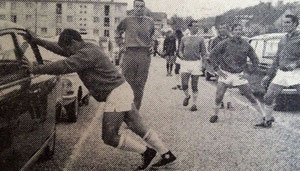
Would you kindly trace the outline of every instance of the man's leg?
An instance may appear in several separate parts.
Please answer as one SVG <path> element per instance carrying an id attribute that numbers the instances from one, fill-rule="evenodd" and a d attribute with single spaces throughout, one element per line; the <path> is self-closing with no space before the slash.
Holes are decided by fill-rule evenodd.
<path id="1" fill-rule="evenodd" d="M 189 81 L 191 74 L 186 72 L 182 72 L 184 73 L 181 73 L 182 83 L 182 88 L 186 97 L 185 98 L 183 102 L 183 106 L 187 106 L 189 102 L 190 96 L 188 87 Z"/>
<path id="2" fill-rule="evenodd" d="M 171 89 L 178 89 L 176 88 L 181 89 L 181 85 L 180 70 L 180 64 L 177 64 L 176 62 L 175 67 L 175 77 L 177 84 L 176 86 Z"/>
<path id="3" fill-rule="evenodd" d="M 198 95 L 198 85 L 199 77 L 201 76 L 197 75 L 193 75 L 191 76 L 192 80 L 191 85 L 192 85 L 193 99 L 193 104 L 191 108 L 191 111 L 197 111 L 197 106 L 196 106 Z"/>
<path id="4" fill-rule="evenodd" d="M 170 73 L 169 69 L 170 70 L 169 57 L 170 56 L 166 56 L 166 66 L 167 72 L 167 76 L 169 76 L 169 71 Z"/>
<path id="5" fill-rule="evenodd" d="M 225 94 L 228 87 L 228 85 L 222 82 L 218 82 L 217 87 L 216 96 L 215 101 L 214 114 L 210 119 L 210 122 L 213 123 L 217 122 L 218 118 L 219 111 L 220 109 L 221 103 L 224 97 L 224 93 Z"/>

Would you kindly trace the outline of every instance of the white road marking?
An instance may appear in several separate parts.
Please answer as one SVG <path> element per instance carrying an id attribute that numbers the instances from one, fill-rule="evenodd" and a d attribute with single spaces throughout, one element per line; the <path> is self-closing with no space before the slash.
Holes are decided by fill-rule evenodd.
<path id="1" fill-rule="evenodd" d="M 95 129 L 94 128 L 99 124 L 99 120 L 101 117 L 103 113 L 104 103 L 100 103 L 98 109 L 95 114 L 95 116 L 91 122 L 89 126 L 82 135 L 77 143 L 74 147 L 74 150 L 73 150 L 71 155 L 69 159 L 66 163 L 64 169 L 63 167 L 63 171 L 66 171 L 71 170 L 73 165 L 77 159 L 80 155 L 83 145 L 84 144 L 86 140 L 89 136 Z"/>

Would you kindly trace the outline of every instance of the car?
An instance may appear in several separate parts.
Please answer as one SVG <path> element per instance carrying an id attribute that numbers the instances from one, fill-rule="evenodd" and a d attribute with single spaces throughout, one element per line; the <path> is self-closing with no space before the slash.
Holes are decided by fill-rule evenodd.
<path id="1" fill-rule="evenodd" d="M 278 44 L 280 40 L 284 37 L 286 33 L 274 33 L 270 34 L 265 34 L 253 37 L 249 40 L 250 44 L 254 49 L 259 59 L 259 71 L 256 72 L 252 74 L 246 72 L 246 76 L 249 82 L 251 88 L 255 94 L 262 94 L 262 95 L 266 93 L 267 89 L 260 84 L 262 79 L 266 74 L 268 69 L 270 68 L 272 64 L 278 48 Z M 299 99 L 299 97 L 295 88 L 291 86 L 291 87 L 284 88 L 281 94 L 276 100 L 276 105 L 275 109 L 281 110 L 287 107 L 287 103 L 293 105 L 293 103 L 297 103 Z M 252 64 L 249 60 L 248 62 L 248 67 L 251 72 L 252 68 Z"/>
<path id="2" fill-rule="evenodd" d="M 62 84 L 60 76 L 31 74 L 25 65 L 38 64 L 43 64 L 42 57 L 36 44 L 31 43 L 26 41 L 23 36 L 27 33 L 23 27 L 11 22 L 0 20 L 0 170 L 29 170 L 33 163 L 42 157 L 49 158 L 54 155 L 56 138 L 56 114 L 61 112 Z M 21 61 L 27 61 L 26 64 Z"/>
<path id="3" fill-rule="evenodd" d="M 67 74 L 61 75 L 61 79 L 63 84 L 62 101 L 62 110 L 63 112 L 58 114 L 56 117 L 57 121 L 61 121 L 65 118 L 70 122 L 77 122 L 78 116 L 79 107 L 84 105 L 88 105 L 90 96 L 88 91 L 80 79 L 77 73 L 69 73 L 71 74 Z M 43 57 L 43 60 L 47 62 L 53 62 L 64 59 L 65 57 L 56 54 L 44 48 L 45 47 L 38 46 Z M 54 42 L 58 42 L 58 36 L 50 38 L 42 38 L 42 39 Z"/>

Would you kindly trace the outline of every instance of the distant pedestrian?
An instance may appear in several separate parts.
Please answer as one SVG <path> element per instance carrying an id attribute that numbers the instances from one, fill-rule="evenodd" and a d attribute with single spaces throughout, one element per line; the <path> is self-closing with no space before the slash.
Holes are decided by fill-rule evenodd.
<path id="1" fill-rule="evenodd" d="M 163 44 L 163 49 L 164 55 L 166 59 L 167 76 L 172 76 L 173 65 L 175 64 L 176 58 L 176 38 L 173 33 L 173 29 L 172 31 L 171 29 L 167 31 L 167 34 Z"/>
<path id="2" fill-rule="evenodd" d="M 177 89 L 182 90 L 181 81 L 180 69 L 181 65 L 180 66 L 181 61 L 179 53 L 179 49 L 182 37 L 183 37 L 183 34 L 181 30 L 177 30 L 175 31 L 176 41 L 176 49 L 177 47 L 176 53 L 177 59 L 176 57 L 175 66 L 175 77 L 177 85 L 175 85 L 172 89 L 176 90 Z"/>
<path id="3" fill-rule="evenodd" d="M 134 99 L 136 106 L 138 110 L 140 109 L 143 96 L 144 92 L 144 88 L 147 80 L 151 60 L 150 55 L 151 54 L 150 49 L 152 46 L 152 37 L 154 33 L 154 20 L 144 14 L 146 14 L 145 2 L 142 0 L 134 0 L 134 15 L 126 17 L 125 19 L 121 21 L 117 28 L 116 32 L 119 37 L 122 37 L 122 34 L 125 33 L 125 43 L 126 49 L 121 66 L 123 73 L 127 81 L 131 86 L 134 92 Z"/>
<path id="4" fill-rule="evenodd" d="M 176 158 L 165 145 L 154 130 L 150 129 L 143 123 L 143 119 L 138 113 L 133 102 L 133 92 L 130 86 L 110 61 L 109 58 L 99 46 L 89 43 L 83 41 L 79 32 L 71 29 L 66 29 L 60 34 L 58 43 L 46 41 L 35 37 L 31 35 L 26 36 L 29 41 L 37 44 L 57 54 L 65 56 L 68 58 L 54 62 L 41 65 L 35 65 L 31 66 L 25 61 L 23 66 L 29 69 L 30 72 L 34 74 L 45 74 L 58 75 L 72 73 L 76 72 L 93 97 L 100 102 L 106 102 L 105 104 L 102 123 L 102 138 L 105 144 L 109 145 L 122 150 L 135 152 L 141 154 L 143 158 L 143 164 L 137 168 L 139 170 L 143 170 L 148 167 L 158 151 L 162 156 L 161 160 L 152 166 L 155 167 L 161 167 L 176 160 Z M 119 134 L 120 125 L 125 122 L 132 131 L 143 139 L 147 143 L 152 147 L 144 145 L 127 134 Z"/>
<path id="5" fill-rule="evenodd" d="M 159 43 L 157 39 L 154 40 L 153 49 L 153 56 L 156 56 L 158 54 L 159 56 L 158 49 L 158 45 Z"/>
<path id="6" fill-rule="evenodd" d="M 298 16 L 293 15 L 286 15 L 282 22 L 283 30 L 288 33 L 279 41 L 278 48 L 275 58 L 273 59 L 273 63 L 266 76 L 263 78 L 262 83 L 266 88 L 269 82 L 270 84 L 267 91 L 264 97 L 265 107 L 265 112 L 266 116 L 262 119 L 261 123 L 260 123 L 255 126 L 259 127 L 268 128 L 272 127 L 272 123 L 274 119 L 272 115 L 274 104 L 275 99 L 279 96 L 284 88 L 292 86 L 296 89 L 298 94 L 300 94 L 300 47 L 299 49 L 300 41 L 300 32 L 297 28 L 299 24 Z"/>
<path id="7" fill-rule="evenodd" d="M 248 81 L 244 77 L 243 72 L 246 68 L 247 64 L 247 58 L 250 58 L 251 62 L 256 70 L 258 66 L 258 59 L 253 48 L 241 37 L 242 33 L 242 25 L 236 24 L 232 26 L 232 37 L 229 38 L 216 45 L 211 52 L 209 58 L 215 70 L 219 76 L 217 87 L 215 102 L 215 111 L 214 115 L 210 118 L 210 122 L 213 123 L 217 122 L 220 106 L 227 88 L 234 86 L 237 86 L 244 95 L 251 103 L 254 108 L 263 116 L 263 111 L 260 103 L 254 96 L 249 86 Z"/>
<path id="8" fill-rule="evenodd" d="M 181 72 L 182 84 L 182 88 L 186 97 L 185 98 L 183 102 L 183 106 L 187 106 L 191 97 L 189 93 L 189 81 L 190 77 L 192 79 L 191 84 L 191 86 L 193 94 L 193 104 L 191 108 L 190 109 L 191 111 L 195 111 L 197 110 L 196 101 L 197 103 L 198 93 L 198 85 L 199 77 L 201 73 L 201 58 L 202 58 L 207 55 L 206 54 L 206 49 L 204 41 L 204 38 L 200 37 L 197 35 L 199 28 L 197 21 L 192 21 L 190 30 L 191 34 L 190 36 L 184 36 L 182 39 L 180 44 L 179 53 L 182 59 L 181 62 Z"/>

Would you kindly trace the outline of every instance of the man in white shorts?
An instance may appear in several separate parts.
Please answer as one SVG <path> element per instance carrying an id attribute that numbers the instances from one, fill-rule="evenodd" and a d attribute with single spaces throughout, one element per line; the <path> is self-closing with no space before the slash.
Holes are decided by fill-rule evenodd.
<path id="1" fill-rule="evenodd" d="M 81 80 L 87 88 L 92 96 L 99 102 L 106 102 L 103 115 L 102 132 L 102 138 L 105 144 L 124 150 L 140 153 L 143 158 L 143 164 L 136 169 L 143 170 L 147 168 L 158 151 L 161 155 L 162 159 L 151 167 L 161 167 L 173 162 L 177 159 L 168 149 L 154 130 L 147 128 L 137 110 L 134 103 L 134 95 L 131 87 L 125 80 L 124 76 L 119 73 L 115 66 L 111 63 L 109 58 L 99 46 L 89 43 L 83 41 L 79 32 L 72 29 L 65 29 L 60 35 L 58 43 L 43 40 L 29 34 L 26 39 L 39 45 L 55 53 L 66 57 L 66 59 L 60 60 L 52 63 L 48 63 L 41 65 L 36 65 L 28 67 L 28 63 L 22 66 L 28 68 L 31 73 L 38 74 L 47 74 L 58 75 L 76 72 Z M 124 134 L 119 135 L 119 129 L 124 121 L 132 131 L 139 136 L 154 149 L 147 146 L 132 138 L 128 135 Z"/>
<path id="2" fill-rule="evenodd" d="M 191 108 L 189 109 L 192 111 L 197 111 L 197 107 L 196 105 L 198 94 L 198 81 L 202 71 L 201 70 L 201 58 L 205 56 L 206 54 L 206 49 L 204 41 L 204 38 L 200 37 L 197 35 L 199 28 L 197 21 L 193 21 L 191 22 L 190 33 L 192 35 L 185 36 L 182 38 L 179 49 L 179 54 L 182 59 L 180 63 L 181 65 L 182 88 L 186 97 L 185 98 L 183 102 L 183 106 L 187 106 L 189 104 L 189 100 L 191 97 L 189 93 L 189 85 L 188 87 L 190 76 L 191 78 L 191 84 L 193 95 L 193 104 Z"/>
<path id="3" fill-rule="evenodd" d="M 232 26 L 232 34 L 233 36 L 219 43 L 211 52 L 209 58 L 212 65 L 219 76 L 217 87 L 215 103 L 215 111 L 214 115 L 210 118 L 210 122 L 213 123 L 217 122 L 220 106 L 227 88 L 237 86 L 239 89 L 251 103 L 254 108 L 263 116 L 263 110 L 261 106 L 259 101 L 255 98 L 248 84 L 248 81 L 243 77 L 243 72 L 246 68 L 247 64 L 247 58 L 249 57 L 254 66 L 257 70 L 258 64 L 258 59 L 253 49 L 246 40 L 241 38 L 242 32 L 242 27 L 239 23 Z M 257 119 L 259 118 L 257 115 Z"/>
<path id="4" fill-rule="evenodd" d="M 283 30 L 288 33 L 280 40 L 276 56 L 270 69 L 267 74 L 262 81 L 262 85 L 267 86 L 268 83 L 271 82 L 268 88 L 267 92 L 264 97 L 265 105 L 265 113 L 266 115 L 262 123 L 255 125 L 259 127 L 268 128 L 272 127 L 273 117 L 272 118 L 273 106 L 274 100 L 280 95 L 284 87 L 294 86 L 299 95 L 300 93 L 300 35 L 300 31 L 296 30 L 299 23 L 297 16 L 291 15 L 286 15 L 283 21 Z"/>

